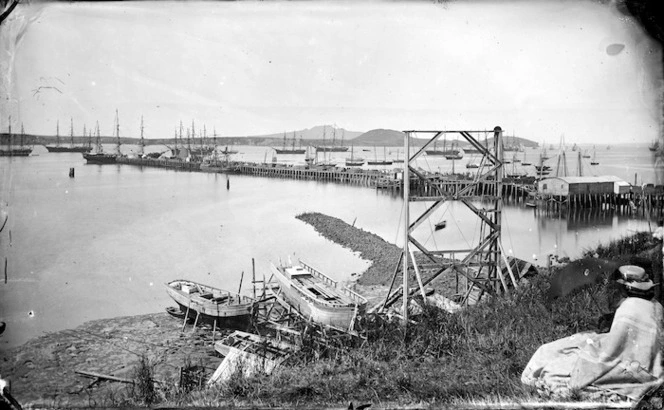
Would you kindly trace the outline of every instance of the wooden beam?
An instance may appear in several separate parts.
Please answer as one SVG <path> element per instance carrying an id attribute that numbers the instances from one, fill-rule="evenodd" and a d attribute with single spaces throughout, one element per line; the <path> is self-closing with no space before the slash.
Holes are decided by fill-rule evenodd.
<path id="1" fill-rule="evenodd" d="M 102 379 L 119 382 L 123 383 L 134 384 L 134 380 L 121 378 L 109 375 L 107 375 L 91 372 L 79 370 L 75 370 L 75 373 L 82 375 L 86 377 L 98 379 Z"/>

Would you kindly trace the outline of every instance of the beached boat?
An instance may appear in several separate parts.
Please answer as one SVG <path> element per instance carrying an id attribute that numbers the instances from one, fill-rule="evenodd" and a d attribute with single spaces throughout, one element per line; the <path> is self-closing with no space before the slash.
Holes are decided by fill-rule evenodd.
<path id="1" fill-rule="evenodd" d="M 245 328 L 249 324 L 255 309 L 256 302 L 252 298 L 188 280 L 177 279 L 166 284 L 167 294 L 175 301 L 186 316 L 194 318 L 198 317 L 198 321 L 212 322 L 216 321 L 218 326 Z"/>
<path id="2" fill-rule="evenodd" d="M 649 147 L 649 149 L 651 152 L 655 152 L 659 149 L 660 143 L 659 145 L 659 141 L 655 140 Z"/>
<path id="3" fill-rule="evenodd" d="M 250 333 L 236 331 L 216 342 L 214 346 L 216 352 L 225 357 L 209 380 L 208 385 L 229 380 L 235 374 L 242 372 L 243 377 L 250 377 L 256 374 L 269 374 L 292 354 L 300 349 L 297 346 L 281 341 Z"/>
<path id="4" fill-rule="evenodd" d="M 318 323 L 344 329 L 350 329 L 356 315 L 363 314 L 366 308 L 367 301 L 364 297 L 341 285 L 324 274 L 303 262 L 299 260 L 299 264 L 288 266 L 277 266 L 271 263 L 271 271 L 276 279 L 280 286 L 280 293 L 286 301 L 304 316 Z"/>

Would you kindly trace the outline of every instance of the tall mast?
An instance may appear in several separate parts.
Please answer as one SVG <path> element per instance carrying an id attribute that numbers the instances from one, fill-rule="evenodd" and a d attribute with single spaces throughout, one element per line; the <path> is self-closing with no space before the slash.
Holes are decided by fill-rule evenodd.
<path id="1" fill-rule="evenodd" d="M 205 128 L 205 124 L 204 123 L 203 132 L 201 133 L 199 133 L 200 146 L 201 152 L 201 157 L 203 154 L 204 142 L 204 138 L 206 130 Z"/>
<path id="2" fill-rule="evenodd" d="M 101 142 L 100 133 L 100 129 L 98 121 L 96 121 L 96 149 L 97 153 L 101 153 L 103 152 L 103 148 Z"/>
<path id="3" fill-rule="evenodd" d="M 56 125 L 56 146 L 60 147 L 60 143 L 59 126 L 59 120 L 57 120 Z"/>
<path id="4" fill-rule="evenodd" d="M 142 156 L 144 152 L 144 129 L 143 116 L 141 116 L 141 125 L 140 132 L 141 130 L 140 138 L 139 151 L 139 155 L 141 155 Z"/>
<path id="5" fill-rule="evenodd" d="M 116 145 L 117 143 L 116 151 L 117 149 L 117 155 L 120 155 L 121 153 L 120 147 L 121 143 L 120 141 L 120 137 L 119 118 L 118 111 L 116 108 L 116 134 L 117 140 Z"/>
<path id="6" fill-rule="evenodd" d="M 82 135 L 84 139 L 85 138 L 87 134 L 86 126 L 84 123 L 83 127 L 83 131 Z M 88 139 L 88 146 L 90 146 L 90 143 Z M 81 145 L 83 145 L 83 143 L 81 140 Z"/>
<path id="7" fill-rule="evenodd" d="M 188 151 L 189 156 L 191 152 L 191 147 L 190 134 L 191 134 L 189 129 L 187 129 L 187 148 L 189 152 Z"/>
<path id="8" fill-rule="evenodd" d="M 8 145 L 11 150 L 12 141 L 12 137 L 11 122 L 11 114 L 8 119 L 8 132 L 9 134 Z"/>
<path id="9" fill-rule="evenodd" d="M 183 124 L 181 119 L 180 121 L 180 125 L 179 134 L 180 143 L 184 148 L 183 135 Z M 176 140 L 176 150 L 177 148 L 177 138 Z"/>
<path id="10" fill-rule="evenodd" d="M 73 122 L 73 118 L 70 118 L 70 146 L 73 147 L 74 145 L 74 139 Z"/>
<path id="11" fill-rule="evenodd" d="M 22 122 L 21 124 L 21 132 L 20 143 L 22 149 L 24 145 L 24 126 Z"/>

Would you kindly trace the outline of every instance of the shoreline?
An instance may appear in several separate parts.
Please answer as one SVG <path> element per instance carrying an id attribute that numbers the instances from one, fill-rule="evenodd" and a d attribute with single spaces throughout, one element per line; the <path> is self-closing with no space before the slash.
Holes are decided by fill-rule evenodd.
<path id="1" fill-rule="evenodd" d="M 231 330 L 218 330 L 214 336 L 209 326 L 198 326 L 194 332 L 190 324 L 183 329 L 183 322 L 163 312 L 149 314 L 93 320 L 74 328 L 50 333 L 30 340 L 22 345 L 0 352 L 0 376 L 11 382 L 11 394 L 25 407 L 113 407 L 130 405 L 135 407 L 137 402 L 131 385 L 102 379 L 96 380 L 82 376 L 78 371 L 107 375 L 115 378 L 140 380 L 135 370 L 140 369 L 141 360 L 145 358 L 154 366 L 153 378 L 163 391 L 172 392 L 180 381 L 181 369 L 197 367 L 204 376 L 200 379 L 204 384 L 223 359 L 214 350 L 213 343 Z M 313 226 L 318 233 L 367 259 L 372 263 L 353 286 L 359 287 L 362 294 L 373 291 L 376 300 L 386 293 L 386 284 L 395 270 L 391 258 L 398 258 L 400 249 L 374 234 L 352 226 L 339 219 L 318 213 L 305 213 L 296 217 Z M 499 348 L 494 359 L 503 365 L 522 367 L 533 346 L 526 344 L 509 357 L 502 357 Z M 184 396 L 181 405 L 194 405 L 201 400 L 209 400 L 205 392 L 195 392 L 194 396 Z M 226 404 L 240 407 L 254 403 L 244 401 L 237 402 L 235 397 L 214 396 Z M 285 368 L 281 383 L 297 376 L 297 366 L 294 370 Z M 313 376 L 332 364 L 324 362 L 311 371 Z M 510 322 L 510 326 L 493 330 L 511 334 L 516 322 Z M 181 399 L 166 394 L 163 403 L 167 405 Z M 481 373 L 491 371 L 482 364 L 471 362 L 480 367 L 472 368 Z M 392 383 L 397 375 L 383 375 L 378 379 Z M 382 368 L 390 362 L 374 362 L 375 358 L 366 362 Z M 471 384 L 469 392 L 484 391 L 484 387 Z M 416 367 L 401 370 L 413 372 L 412 377 L 421 370 Z M 452 361 L 450 370 L 456 366 L 451 357 L 445 356 Z M 451 282 L 443 280 L 442 286 L 449 286 Z M 533 399 L 527 395 L 522 397 L 517 394 L 516 398 Z M 543 331 L 551 332 L 545 322 Z M 278 380 L 272 388 L 281 388 Z M 350 387 L 346 386 L 339 391 L 346 392 Z M 600 408 L 607 403 L 597 403 Z"/>
<path id="2" fill-rule="evenodd" d="M 104 380 L 91 385 L 93 380 L 77 374 L 76 370 L 103 374 L 125 379 L 130 379 L 143 354 L 155 364 L 154 378 L 162 383 L 178 382 L 180 368 L 189 363 L 203 366 L 207 375 L 211 375 L 222 360 L 214 351 L 211 329 L 199 325 L 194 333 L 189 324 L 182 333 L 182 321 L 163 312 L 88 321 L 77 327 L 48 333 L 29 340 L 21 345 L 0 351 L 0 377 L 10 381 L 12 394 L 21 404 L 53 407 L 84 406 L 105 406 L 107 398 L 121 394 L 124 384 Z M 401 250 L 374 234 L 352 226 L 337 218 L 318 213 L 305 213 L 295 217 L 314 228 L 320 234 L 372 263 L 353 285 L 373 303 L 383 298 Z M 225 330 L 218 331 L 214 340 L 220 339 Z"/>

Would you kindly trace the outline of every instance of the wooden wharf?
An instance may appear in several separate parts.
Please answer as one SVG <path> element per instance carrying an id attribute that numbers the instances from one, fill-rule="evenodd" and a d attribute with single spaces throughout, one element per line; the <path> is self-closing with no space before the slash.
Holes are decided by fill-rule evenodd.
<path id="1" fill-rule="evenodd" d="M 471 188 L 463 194 L 463 198 L 474 200 L 491 199 L 500 195 L 505 203 L 534 206 L 538 212 L 553 213 L 567 210 L 588 209 L 614 210 L 624 214 L 664 216 L 664 185 L 647 184 L 643 186 L 631 186 L 630 191 L 626 193 L 577 194 L 562 196 L 537 194 L 535 178 L 503 178 L 501 193 L 495 192 L 497 186 L 491 180 L 477 182 L 467 175 L 431 173 L 427 175 L 430 183 L 425 183 L 415 176 L 410 178 L 410 193 L 419 201 L 426 201 L 442 195 L 454 200 L 462 191 Z M 230 162 L 224 167 L 211 168 L 206 172 L 214 172 L 276 178 L 337 183 L 374 188 L 393 195 L 399 195 L 402 188 L 401 172 L 394 169 L 387 171 L 337 167 L 330 166 L 312 167 L 294 166 L 271 163 L 254 163 Z M 200 161 L 184 161 L 176 159 L 162 159 L 118 157 L 117 162 L 122 164 L 198 172 L 202 171 Z"/>

